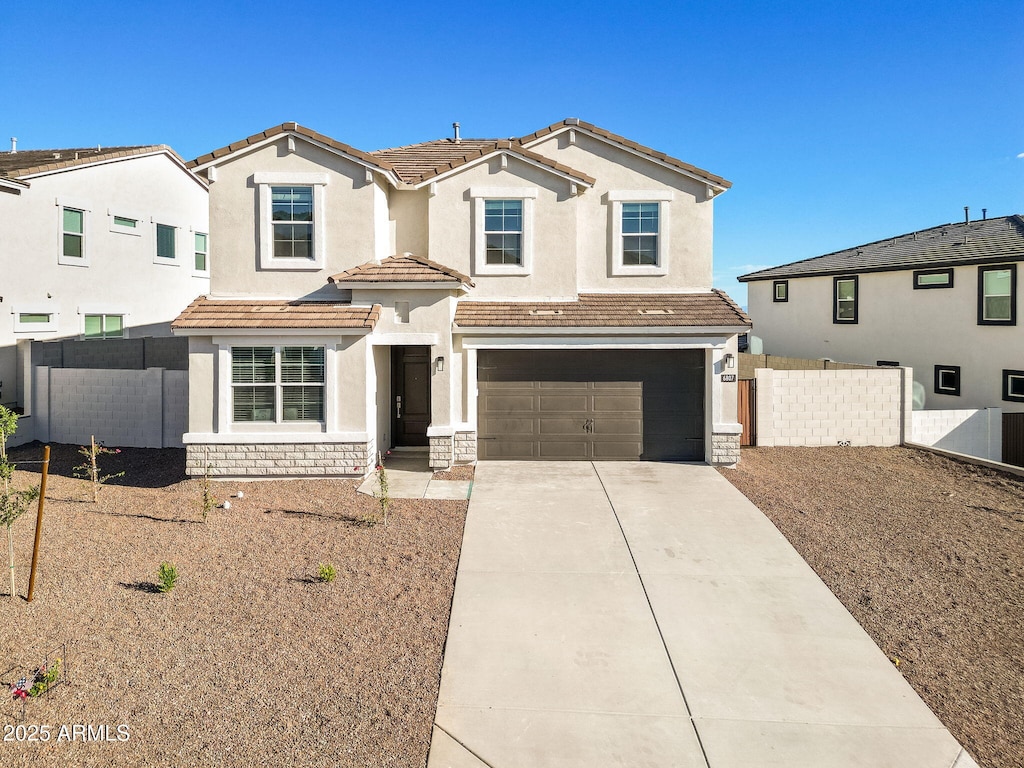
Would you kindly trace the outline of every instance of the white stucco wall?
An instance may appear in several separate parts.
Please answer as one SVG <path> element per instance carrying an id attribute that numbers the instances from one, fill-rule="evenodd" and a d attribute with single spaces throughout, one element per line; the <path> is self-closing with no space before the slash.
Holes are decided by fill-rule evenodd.
<path id="1" fill-rule="evenodd" d="M 84 314 L 123 314 L 127 337 L 170 334 L 169 324 L 195 297 L 209 291 L 209 277 L 194 271 L 194 232 L 209 233 L 206 187 L 164 153 L 60 171 L 28 179 L 30 187 L 17 194 L 0 193 L 0 297 L 0 403 L 14 405 L 16 397 L 16 342 L 25 339 L 79 338 L 84 331 Z M 85 210 L 85 258 L 77 264 L 58 264 L 62 248 L 62 204 Z M 156 263 L 156 223 L 176 226 L 176 258 Z M 17 312 L 53 313 L 56 321 L 51 330 L 14 330 Z M 114 215 L 138 220 L 132 233 L 111 230 Z"/>
<path id="2" fill-rule="evenodd" d="M 789 279 L 789 302 L 772 302 L 772 280 L 748 282 L 748 306 L 754 325 L 752 333 L 764 341 L 764 353 L 809 358 L 828 357 L 838 361 L 871 364 L 888 359 L 913 368 L 915 381 L 922 385 L 926 394 L 925 409 L 973 409 L 998 406 L 1009 412 L 1024 411 L 1024 404 L 1002 401 L 1002 369 L 1024 369 L 1024 333 L 1021 326 L 990 326 L 977 324 L 978 266 L 955 267 L 953 288 L 914 290 L 912 270 L 860 274 L 859 281 L 859 315 L 857 324 L 833 324 L 832 319 L 833 278 L 829 276 Z M 961 396 L 934 393 L 934 365 L 961 366 Z M 1024 324 L 1024 269 L 1018 269 L 1018 322 Z"/>

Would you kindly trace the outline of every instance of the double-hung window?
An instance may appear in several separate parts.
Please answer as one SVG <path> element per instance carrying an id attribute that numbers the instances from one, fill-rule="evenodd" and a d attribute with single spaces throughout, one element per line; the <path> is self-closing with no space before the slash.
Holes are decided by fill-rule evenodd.
<path id="1" fill-rule="evenodd" d="M 124 317 L 120 314 L 84 314 L 84 339 L 96 339 L 124 338 Z"/>
<path id="2" fill-rule="evenodd" d="M 176 229 L 174 226 L 156 223 L 156 254 L 158 263 L 169 263 L 174 261 L 176 256 Z"/>
<path id="3" fill-rule="evenodd" d="M 485 200 L 484 205 L 485 212 L 486 264 L 491 265 L 499 264 L 521 266 L 523 262 L 522 240 L 523 236 L 523 200 L 497 199 L 499 200 Z"/>
<path id="4" fill-rule="evenodd" d="M 328 173 L 304 172 L 257 172 L 253 177 L 258 189 L 259 203 L 259 252 L 261 269 L 276 270 L 299 270 L 318 269 L 324 266 L 325 245 L 327 232 L 324 204 L 324 191 L 329 179 Z"/>
<path id="5" fill-rule="evenodd" d="M 669 214 L 672 191 L 652 190 L 609 191 L 606 199 L 611 203 L 612 245 L 611 274 L 616 275 L 663 275 L 668 273 L 669 235 Z"/>
<path id="6" fill-rule="evenodd" d="M 204 233 L 194 232 L 194 271 L 205 273 L 209 271 L 208 256 L 208 236 Z"/>
<path id="7" fill-rule="evenodd" d="M 538 195 L 537 188 L 489 187 L 474 187 L 469 190 L 473 204 L 473 229 L 474 273 L 484 275 L 529 275 L 532 268 L 532 253 L 534 202 Z"/>
<path id="8" fill-rule="evenodd" d="M 854 324 L 858 323 L 858 276 L 850 276 L 846 277 L 834 277 L 833 323 L 840 324 L 847 323 Z"/>
<path id="9" fill-rule="evenodd" d="M 84 231 L 85 215 L 84 211 L 68 207 L 62 207 L 62 256 L 66 259 L 83 259 L 85 254 L 85 235 Z"/>
<path id="10" fill-rule="evenodd" d="M 1016 325 L 1016 264 L 979 267 L 978 278 L 978 317 L 977 321 L 979 325 Z"/>
<path id="11" fill-rule="evenodd" d="M 325 379 L 324 346 L 254 346 L 250 347 L 231 347 L 232 418 L 235 423 L 256 422 L 271 423 L 294 422 L 324 422 L 324 387 Z"/>

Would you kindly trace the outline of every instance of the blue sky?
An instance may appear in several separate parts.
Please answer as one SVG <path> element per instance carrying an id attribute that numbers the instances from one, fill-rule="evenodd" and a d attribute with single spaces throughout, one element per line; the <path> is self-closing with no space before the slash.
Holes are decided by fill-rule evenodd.
<path id="1" fill-rule="evenodd" d="M 1020 2 L 658 2 L 601 5 L 570 0 L 508 4 L 394 2 L 374 8 L 343 2 L 211 2 L 203 3 L 7 3 L 0 17 L 2 39 L 0 137 L 18 136 L 20 149 L 166 142 L 188 159 L 289 119 L 366 150 L 448 136 L 456 119 L 467 138 L 522 135 L 568 116 L 579 117 L 725 177 L 735 186 L 716 202 L 715 284 L 745 303 L 738 274 L 960 219 L 967 204 L 973 216 L 1024 213 L 1024 38 Z"/>

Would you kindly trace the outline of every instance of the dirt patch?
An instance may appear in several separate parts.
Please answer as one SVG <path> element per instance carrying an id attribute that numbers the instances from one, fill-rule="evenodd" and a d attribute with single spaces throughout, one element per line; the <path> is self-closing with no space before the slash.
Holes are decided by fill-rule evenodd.
<path id="1" fill-rule="evenodd" d="M 721 473 L 753 501 L 778 527 L 888 656 L 900 659 L 901 672 L 941 720 L 984 768 L 1011 768 L 1024 765 L 1024 539 L 1024 479 L 923 452 L 901 448 L 759 448 L 744 451 L 738 468 Z"/>
<path id="2" fill-rule="evenodd" d="M 54 446 L 35 601 L 11 600 L 0 578 L 0 671 L 12 663 L 36 664 L 36 654 L 67 640 L 71 683 L 28 705 L 27 723 L 52 725 L 50 743 L 4 744 L 3 752 L 28 765 L 424 766 L 438 691 L 440 668 L 467 501 L 393 500 L 388 527 L 365 522 L 379 511 L 376 499 L 356 493 L 356 481 L 306 480 L 211 484 L 216 498 L 231 501 L 231 509 L 215 509 L 201 523 L 200 480 L 184 480 L 184 452 L 131 449 L 103 458 L 105 471 L 127 473 L 101 489 L 98 504 L 91 504 L 85 482 L 68 477 L 80 459 L 72 446 Z M 131 736 L 124 742 L 55 742 L 61 724 L 127 725 Z M 19 591 L 24 595 L 34 530 L 34 511 L 15 525 Z M 37 482 L 38 445 L 13 451 L 19 486 Z M 176 587 L 164 595 L 153 591 L 161 561 L 174 562 L 180 575 Z M 339 575 L 330 585 L 314 579 L 320 563 L 333 563 Z M 9 704 L 0 705 L 0 724 L 13 723 Z"/>

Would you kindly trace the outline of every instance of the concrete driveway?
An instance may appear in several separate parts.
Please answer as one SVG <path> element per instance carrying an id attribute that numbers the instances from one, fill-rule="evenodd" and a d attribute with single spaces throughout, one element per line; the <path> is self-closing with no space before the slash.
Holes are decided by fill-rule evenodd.
<path id="1" fill-rule="evenodd" d="M 758 768 L 770 767 L 963 768 L 976 765 L 844 608 L 769 521 L 710 466 L 683 464 L 486 462 L 478 466 L 456 583 L 428 768 L 525 768 L 587 766 Z"/>

